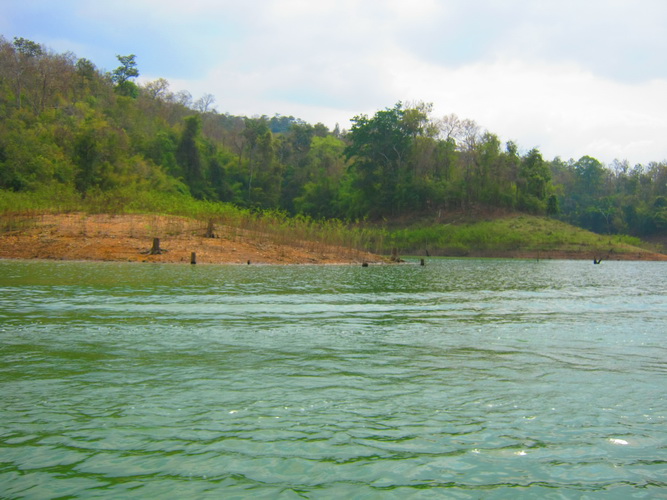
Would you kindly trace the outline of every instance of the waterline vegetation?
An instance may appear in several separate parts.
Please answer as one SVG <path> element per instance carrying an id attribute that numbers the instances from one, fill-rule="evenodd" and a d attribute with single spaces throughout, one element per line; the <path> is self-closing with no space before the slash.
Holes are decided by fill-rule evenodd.
<path id="1" fill-rule="evenodd" d="M 127 237 L 136 238 L 190 236 L 201 238 L 213 236 L 233 240 L 242 239 L 262 244 L 299 246 L 315 253 L 325 248 L 337 247 L 342 257 L 354 260 L 361 252 L 388 255 L 395 249 L 402 255 L 426 256 L 462 256 L 544 258 L 589 258 L 593 255 L 616 259 L 659 259 L 654 249 L 637 238 L 623 235 L 598 235 L 562 222 L 544 217 L 513 213 L 481 220 L 467 218 L 445 222 L 426 221 L 409 227 L 364 221 L 347 222 L 336 219 L 315 219 L 304 215 L 292 216 L 280 211 L 243 209 L 227 203 L 198 200 L 186 195 L 150 192 L 131 192 L 101 193 L 83 198 L 75 192 L 67 192 L 57 189 L 29 193 L 0 192 L 0 234 L 15 234 L 35 226 L 47 214 L 80 214 L 70 223 L 69 233 L 90 236 L 93 232 L 91 215 L 102 214 L 118 217 L 152 213 L 143 226 L 129 224 Z"/>

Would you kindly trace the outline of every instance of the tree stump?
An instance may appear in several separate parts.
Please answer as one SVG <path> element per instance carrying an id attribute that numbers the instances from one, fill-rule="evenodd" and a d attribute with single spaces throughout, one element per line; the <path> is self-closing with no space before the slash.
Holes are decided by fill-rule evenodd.
<path id="1" fill-rule="evenodd" d="M 195 252 L 191 252 L 191 258 L 190 262 L 193 266 L 194 265 L 197 263 L 196 260 L 196 254 Z"/>
<path id="2" fill-rule="evenodd" d="M 216 238 L 216 236 L 214 232 L 214 226 L 213 219 L 209 219 L 207 229 L 204 235 L 205 238 Z"/>
<path id="3" fill-rule="evenodd" d="M 391 261 L 396 263 L 400 263 L 404 262 L 398 255 L 398 250 L 395 246 L 393 249 L 392 247 L 391 260 L 390 258 Z"/>
<path id="4" fill-rule="evenodd" d="M 162 254 L 162 250 L 160 247 L 160 239 L 158 238 L 153 238 L 153 244 L 151 249 L 149 253 L 151 255 L 160 255 Z"/>

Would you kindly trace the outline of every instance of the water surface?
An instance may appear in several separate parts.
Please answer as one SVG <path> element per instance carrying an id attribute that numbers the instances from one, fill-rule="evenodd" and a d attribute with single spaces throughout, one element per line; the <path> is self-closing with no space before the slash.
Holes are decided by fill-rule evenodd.
<path id="1" fill-rule="evenodd" d="M 667 346 L 667 266 L 663 263 L 540 261 L 431 259 L 426 266 L 203 266 L 0 261 L 0 498 L 620 498 L 667 498 Z"/>

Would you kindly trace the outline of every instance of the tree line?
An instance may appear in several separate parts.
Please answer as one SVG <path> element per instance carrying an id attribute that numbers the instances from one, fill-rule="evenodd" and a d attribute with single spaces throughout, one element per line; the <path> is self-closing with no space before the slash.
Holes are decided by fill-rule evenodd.
<path id="1" fill-rule="evenodd" d="M 353 116 L 349 130 L 331 129 L 320 123 L 313 125 L 291 116 L 235 116 L 215 110 L 215 97 L 208 93 L 195 100 L 187 91 L 172 92 L 165 78 L 138 85 L 139 71 L 135 55 L 118 56 L 119 67 L 110 72 L 100 71 L 93 62 L 68 52 L 59 54 L 29 39 L 0 37 L 0 190 L 37 191 L 48 186 L 77 193 L 81 197 L 102 193 L 127 196 L 140 191 L 172 192 L 207 200 L 233 203 L 241 207 L 283 211 L 318 218 L 382 220 L 485 208 L 550 215 L 599 233 L 626 233 L 645 237 L 667 231 L 667 162 L 632 165 L 618 159 L 608 166 L 587 155 L 577 160 L 544 159 L 538 148 L 525 151 L 512 141 L 504 143 L 472 120 L 451 115 L 435 118 L 429 103 L 397 103 L 372 115 Z"/>

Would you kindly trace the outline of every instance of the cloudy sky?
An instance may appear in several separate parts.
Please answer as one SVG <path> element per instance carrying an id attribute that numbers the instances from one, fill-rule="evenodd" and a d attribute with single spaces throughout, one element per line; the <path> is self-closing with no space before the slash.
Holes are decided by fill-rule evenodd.
<path id="1" fill-rule="evenodd" d="M 119 65 L 115 55 L 136 54 L 142 82 L 165 77 L 173 90 L 189 90 L 195 99 L 206 93 L 215 95 L 217 111 L 245 115 L 292 115 L 310 122 L 349 128 L 352 116 L 390 107 L 399 101 L 433 103 L 435 117 L 455 113 L 461 118 L 470 118 L 505 141 L 514 140 L 524 152 L 538 146 L 546 158 L 576 159 L 587 154 L 608 163 L 615 159 L 627 159 L 631 164 L 667 160 L 667 0 L 242 0 L 0 0 L 0 34 L 10 40 L 16 36 L 32 39 L 58 52 L 71 51 L 94 62 L 101 69 L 110 70 Z"/>

